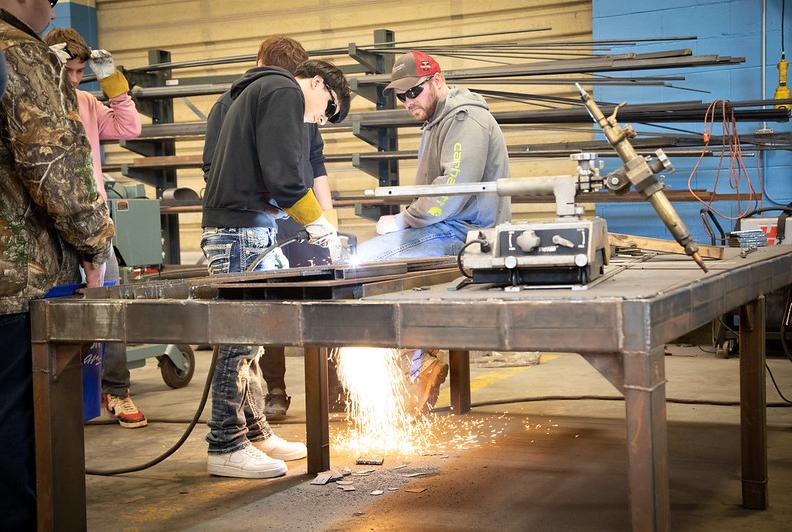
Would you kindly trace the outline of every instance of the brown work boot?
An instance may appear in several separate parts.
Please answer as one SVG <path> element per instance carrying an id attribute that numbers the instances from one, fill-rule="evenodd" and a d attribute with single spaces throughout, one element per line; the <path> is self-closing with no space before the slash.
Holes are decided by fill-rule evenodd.
<path id="1" fill-rule="evenodd" d="M 440 387 L 447 377 L 449 369 L 449 365 L 436 358 L 421 369 L 421 370 L 412 383 L 411 388 L 414 401 L 414 406 L 416 411 L 424 413 L 431 411 L 437 401 Z"/>

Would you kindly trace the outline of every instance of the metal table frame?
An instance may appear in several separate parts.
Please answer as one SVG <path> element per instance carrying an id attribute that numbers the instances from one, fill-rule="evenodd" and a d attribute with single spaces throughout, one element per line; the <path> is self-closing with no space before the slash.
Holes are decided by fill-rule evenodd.
<path id="1" fill-rule="evenodd" d="M 98 340 L 138 343 L 224 343 L 301 346 L 305 349 L 306 414 L 309 474 L 329 469 L 326 347 L 351 345 L 381 347 L 436 347 L 450 349 L 452 408 L 460 414 L 470 409 L 469 349 L 542 350 L 579 353 L 625 395 L 626 407 L 630 504 L 633 529 L 662 531 L 669 530 L 669 488 L 663 345 L 733 309 L 740 308 L 740 373 L 743 506 L 754 509 L 767 508 L 764 294 L 792 284 L 792 250 L 783 246 L 759 250 L 745 258 L 713 263 L 712 272 L 705 277 L 690 262 L 668 262 L 664 278 L 674 278 L 657 291 L 636 289 L 636 282 L 620 297 L 620 278 L 629 278 L 626 270 L 585 293 L 541 291 L 495 295 L 480 291 L 472 297 L 440 287 L 428 290 L 395 292 L 358 300 L 331 301 L 201 300 L 116 299 L 106 300 L 49 300 L 32 303 L 33 358 L 39 530 L 77 530 L 86 528 L 84 458 L 78 344 Z"/>

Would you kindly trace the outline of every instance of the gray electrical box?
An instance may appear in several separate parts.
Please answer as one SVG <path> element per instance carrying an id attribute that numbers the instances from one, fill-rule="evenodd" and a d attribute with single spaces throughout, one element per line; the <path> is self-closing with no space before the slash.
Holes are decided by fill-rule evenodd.
<path id="1" fill-rule="evenodd" d="M 108 202 L 111 216 L 115 224 L 116 233 L 113 239 L 113 244 L 119 254 L 119 264 L 131 267 L 161 265 L 163 261 L 160 219 L 160 199 L 136 198 L 132 199 L 120 198 L 109 198 Z"/>

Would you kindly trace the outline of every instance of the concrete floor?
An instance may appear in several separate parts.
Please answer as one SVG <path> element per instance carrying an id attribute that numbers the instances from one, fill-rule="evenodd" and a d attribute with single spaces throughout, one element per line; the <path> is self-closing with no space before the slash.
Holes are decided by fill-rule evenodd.
<path id="1" fill-rule="evenodd" d="M 382 467 L 354 466 L 354 456 L 331 449 L 333 468 L 376 469 L 368 476 L 354 477 L 356 492 L 342 492 L 336 485 L 310 486 L 304 460 L 290 463 L 288 476 L 273 480 L 236 480 L 206 475 L 205 425 L 198 425 L 181 450 L 161 464 L 143 472 L 114 477 L 87 477 L 88 521 L 89 530 L 282 530 L 512 530 L 557 531 L 629 530 L 626 445 L 623 401 L 535 401 L 477 408 L 463 422 L 480 435 L 481 443 L 467 450 L 446 449 L 443 456 L 386 456 Z M 760 512 L 741 509 L 739 411 L 738 407 L 668 404 L 672 531 L 773 531 L 792 529 L 792 408 L 768 408 L 769 476 L 770 509 Z M 197 405 L 211 352 L 199 350 L 196 374 L 189 387 L 172 391 L 162 381 L 154 362 L 132 372 L 134 398 L 152 422 L 145 429 L 129 430 L 113 425 L 86 426 L 86 451 L 88 468 L 110 468 L 142 463 L 173 445 L 186 425 L 162 421 L 191 418 Z M 578 355 L 543 355 L 540 366 L 499 367 L 497 361 L 479 365 L 471 370 L 473 402 L 533 396 L 594 394 L 617 397 L 617 392 Z M 719 359 L 696 348 L 672 347 L 666 361 L 669 399 L 738 400 L 738 359 Z M 304 439 L 303 360 L 296 356 L 287 358 L 287 385 L 293 398 L 289 423 L 275 426 L 276 433 L 290 439 Z M 779 357 L 768 361 L 780 386 L 792 398 L 792 363 Z M 780 401 L 768 378 L 768 401 Z M 426 476 L 406 478 L 408 472 L 428 472 Z M 331 423 L 331 433 L 343 429 L 342 423 Z M 441 395 L 440 404 L 448 404 L 447 388 Z M 382 496 L 369 495 L 375 489 L 385 490 Z M 425 487 L 420 494 L 406 490 Z"/>

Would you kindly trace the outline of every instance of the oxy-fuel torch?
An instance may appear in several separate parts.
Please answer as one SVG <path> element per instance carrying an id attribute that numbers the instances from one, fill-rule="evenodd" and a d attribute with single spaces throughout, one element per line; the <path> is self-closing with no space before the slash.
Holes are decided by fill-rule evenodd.
<path id="1" fill-rule="evenodd" d="M 672 166 L 662 150 L 656 150 L 657 159 L 650 162 L 636 152 L 629 140 L 637 135 L 631 125 L 619 126 L 616 116 L 621 105 L 617 106 L 610 117 L 605 116 L 595 101 L 577 82 L 576 84 L 583 102 L 592 118 L 602 129 L 608 141 L 618 154 L 624 163 L 623 168 L 606 176 L 605 183 L 608 188 L 616 192 L 626 192 L 631 184 L 644 197 L 648 200 L 675 239 L 704 272 L 708 271 L 698 251 L 698 246 L 692 239 L 688 230 L 663 191 L 663 185 L 655 175 L 664 170 L 672 170 Z"/>

